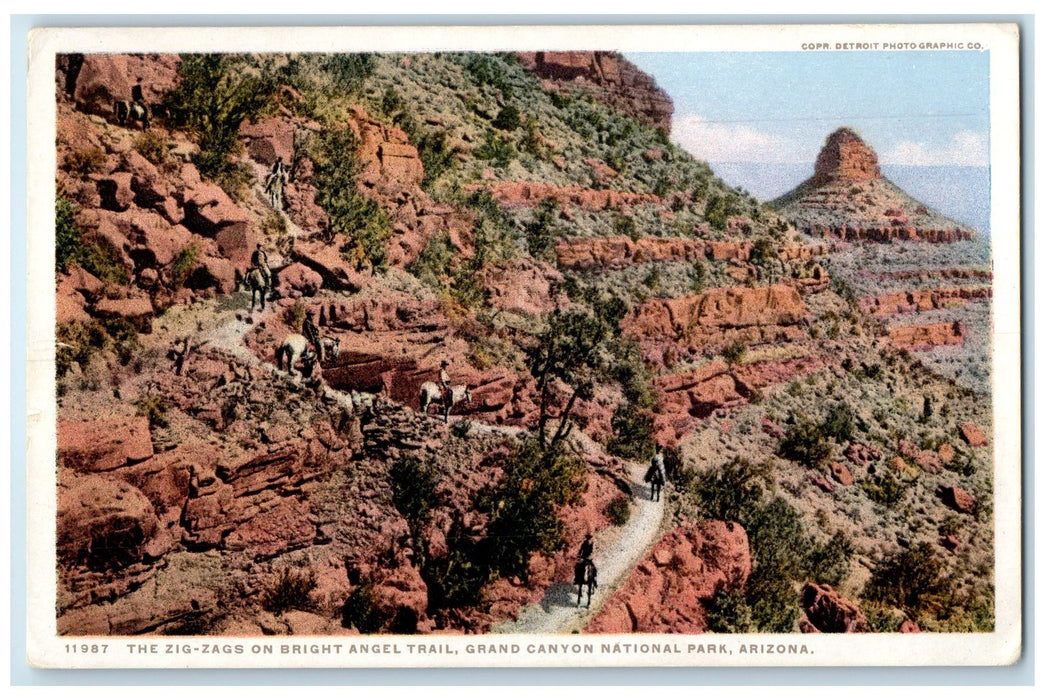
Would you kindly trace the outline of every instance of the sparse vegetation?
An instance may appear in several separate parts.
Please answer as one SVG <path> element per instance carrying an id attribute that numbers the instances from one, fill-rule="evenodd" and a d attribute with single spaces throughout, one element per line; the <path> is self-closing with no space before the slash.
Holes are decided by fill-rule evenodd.
<path id="1" fill-rule="evenodd" d="M 315 573 L 310 567 L 303 570 L 295 570 L 289 567 L 284 567 L 278 577 L 261 593 L 261 604 L 265 610 L 279 614 L 291 609 L 310 610 L 313 606 L 310 596 L 317 585 Z"/>
<path id="2" fill-rule="evenodd" d="M 630 506 L 629 499 L 625 496 L 618 496 L 612 500 L 606 505 L 605 510 L 606 515 L 614 526 L 622 526 L 627 523 L 630 516 Z"/>

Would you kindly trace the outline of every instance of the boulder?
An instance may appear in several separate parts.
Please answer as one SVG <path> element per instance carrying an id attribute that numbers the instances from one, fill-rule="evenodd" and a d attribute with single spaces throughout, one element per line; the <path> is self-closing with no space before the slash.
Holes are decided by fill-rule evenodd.
<path id="1" fill-rule="evenodd" d="M 972 422 L 966 422 L 960 426 L 960 432 L 961 436 L 970 447 L 981 447 L 988 444 L 987 438 L 981 429 Z"/>
<path id="2" fill-rule="evenodd" d="M 300 296 L 314 296 L 323 285 L 323 277 L 318 272 L 299 262 L 295 262 L 280 271 L 278 275 L 278 290 L 280 295 L 284 297 Z"/>
<path id="3" fill-rule="evenodd" d="M 66 468 L 82 472 L 92 472 L 107 471 L 147 459 L 154 455 L 148 418 L 140 416 L 131 417 L 109 418 L 81 421 L 59 421 L 57 429 L 58 449 L 59 458 Z"/>
<path id="4" fill-rule="evenodd" d="M 977 499 L 960 487 L 956 486 L 948 486 L 941 489 L 941 496 L 944 503 L 955 510 L 959 512 L 970 514 L 975 513 L 978 505 Z"/>
<path id="5" fill-rule="evenodd" d="M 135 194 L 132 188 L 132 175 L 126 171 L 97 177 L 97 190 L 101 200 L 101 206 L 106 209 L 114 211 L 126 211 L 134 202 Z"/>
<path id="6" fill-rule="evenodd" d="M 867 619 L 857 604 L 840 595 L 830 585 L 808 582 L 805 586 L 802 593 L 801 603 L 805 614 L 805 618 L 817 631 L 827 633 L 858 633 L 871 631 Z"/>
<path id="7" fill-rule="evenodd" d="M 246 228 L 248 219 L 246 214 L 218 185 L 207 182 L 201 182 L 184 193 L 183 207 L 185 212 L 184 225 L 192 231 L 213 238 L 218 232 L 230 227 Z"/>
<path id="8" fill-rule="evenodd" d="M 262 119 L 257 122 L 245 122 L 240 126 L 239 133 L 246 143 L 248 153 L 252 159 L 266 166 L 272 166 L 279 157 L 288 167 L 294 161 L 294 138 L 295 126 L 288 118 L 280 116 L 275 116 Z"/>
<path id="9" fill-rule="evenodd" d="M 148 297 L 142 296 L 122 299 L 103 299 L 97 302 L 94 307 L 94 313 L 103 318 L 112 318 L 121 317 L 131 322 L 135 329 L 142 333 L 151 333 L 154 311 L 151 301 Z"/>
<path id="10" fill-rule="evenodd" d="M 955 458 L 956 454 L 954 447 L 948 443 L 944 443 L 939 447 L 938 454 L 940 459 L 943 464 L 950 464 L 953 459 Z"/>
<path id="11" fill-rule="evenodd" d="M 157 531 L 157 523 L 152 504 L 140 491 L 120 479 L 95 474 L 85 475 L 64 475 L 59 484 L 57 499 L 57 545 L 59 559 L 67 566 L 81 565 L 98 571 L 125 567 L 142 559 L 145 546 Z"/>
<path id="12" fill-rule="evenodd" d="M 831 474 L 834 480 L 844 486 L 850 486 L 854 484 L 854 479 L 850 470 L 843 463 L 837 462 L 830 463 Z"/>

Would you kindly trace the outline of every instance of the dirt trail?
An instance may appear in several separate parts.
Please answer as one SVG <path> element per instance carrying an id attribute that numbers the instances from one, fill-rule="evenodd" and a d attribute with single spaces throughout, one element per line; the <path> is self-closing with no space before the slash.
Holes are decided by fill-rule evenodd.
<path id="1" fill-rule="evenodd" d="M 655 502 L 649 500 L 649 486 L 641 481 L 647 468 L 640 463 L 629 462 L 631 491 L 634 497 L 629 521 L 622 527 L 609 529 L 596 534 L 593 560 L 598 570 L 599 586 L 593 594 L 590 608 L 577 608 L 577 590 L 567 581 L 553 583 L 547 588 L 544 597 L 539 603 L 522 608 L 518 620 L 498 624 L 493 627 L 492 632 L 509 634 L 522 633 L 550 634 L 582 631 L 606 601 L 626 579 L 631 571 L 657 539 L 665 510 L 665 499 Z"/>

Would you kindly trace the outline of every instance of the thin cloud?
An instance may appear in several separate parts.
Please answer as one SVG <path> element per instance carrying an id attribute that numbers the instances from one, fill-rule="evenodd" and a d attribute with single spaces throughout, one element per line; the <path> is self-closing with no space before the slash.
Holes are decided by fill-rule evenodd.
<path id="1" fill-rule="evenodd" d="M 793 163 L 810 161 L 810 156 L 793 141 L 752 127 L 742 123 L 709 122 L 699 115 L 689 114 L 679 116 L 674 119 L 672 134 L 674 141 L 698 158 L 711 162 L 760 162 Z"/>
<path id="2" fill-rule="evenodd" d="M 987 166 L 989 162 L 987 135 L 968 131 L 962 131 L 955 134 L 950 144 L 935 149 L 913 141 L 902 141 L 880 157 L 880 161 L 885 165 L 936 166 L 944 165 L 957 166 Z"/>

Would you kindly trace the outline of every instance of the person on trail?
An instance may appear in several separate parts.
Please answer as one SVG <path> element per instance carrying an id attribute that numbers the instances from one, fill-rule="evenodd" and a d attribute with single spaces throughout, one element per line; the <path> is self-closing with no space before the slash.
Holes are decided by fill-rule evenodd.
<path id="1" fill-rule="evenodd" d="M 267 288 L 272 289 L 272 274 L 268 264 L 268 259 L 267 254 L 264 250 L 260 241 L 251 255 L 251 266 L 260 270 L 265 279 Z"/>
<path id="2" fill-rule="evenodd" d="M 302 334 L 313 347 L 318 363 L 323 362 L 323 348 L 320 335 L 319 330 L 314 321 L 314 313 L 310 308 L 306 313 L 302 328 Z"/>
<path id="3" fill-rule="evenodd" d="M 662 447 L 658 445 L 654 456 L 651 461 L 651 469 L 659 473 L 662 480 L 665 474 L 665 461 Z"/>
<path id="4" fill-rule="evenodd" d="M 277 157 L 277 159 L 265 182 L 265 191 L 269 196 L 271 206 L 278 211 L 283 211 L 283 192 L 288 180 L 287 172 L 281 157 Z"/>
<path id="5" fill-rule="evenodd" d="M 439 376 L 439 382 L 442 394 L 442 398 L 445 406 L 452 405 L 452 394 L 451 381 L 448 372 L 449 362 L 446 360 L 442 360 Z"/>
<path id="6" fill-rule="evenodd" d="M 585 537 L 585 538 L 580 547 L 578 555 L 578 560 L 580 561 L 591 560 L 593 553 L 593 543 L 592 536 L 589 532 Z"/>

